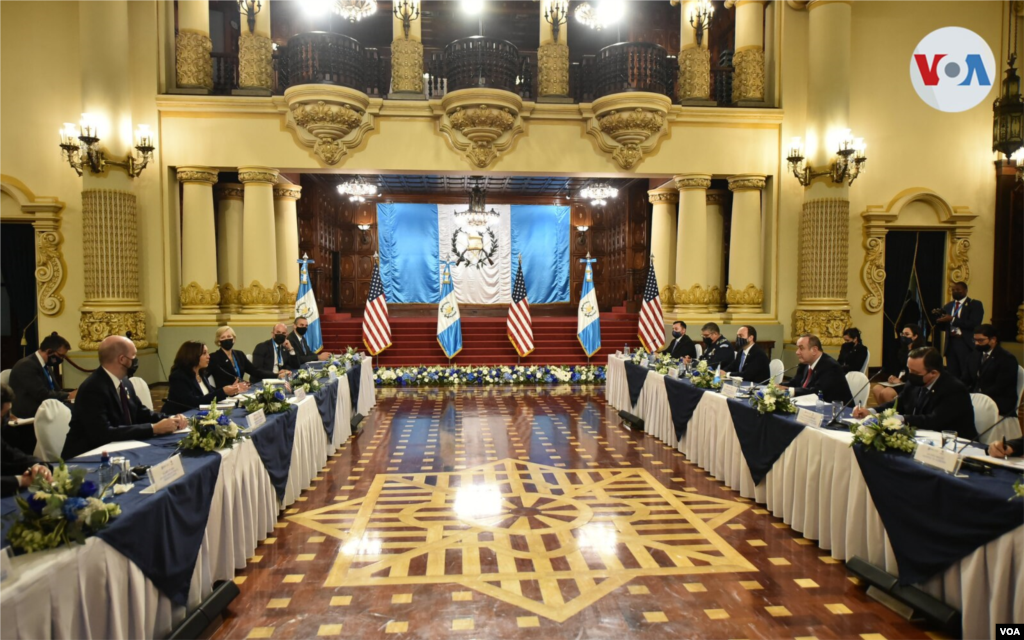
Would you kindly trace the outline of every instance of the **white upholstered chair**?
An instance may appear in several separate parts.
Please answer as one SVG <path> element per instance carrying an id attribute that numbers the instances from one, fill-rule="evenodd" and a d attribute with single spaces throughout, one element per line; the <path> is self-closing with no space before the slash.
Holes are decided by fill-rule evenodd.
<path id="1" fill-rule="evenodd" d="M 48 399 L 42 403 L 36 413 L 34 426 L 37 443 L 33 454 L 38 458 L 45 461 L 54 461 L 60 458 L 71 420 L 71 410 L 63 403 L 55 399 Z"/>

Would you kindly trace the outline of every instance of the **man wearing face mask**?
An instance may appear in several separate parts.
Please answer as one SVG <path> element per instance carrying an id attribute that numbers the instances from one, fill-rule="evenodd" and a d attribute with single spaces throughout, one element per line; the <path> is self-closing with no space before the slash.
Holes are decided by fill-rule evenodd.
<path id="1" fill-rule="evenodd" d="M 114 441 L 141 440 L 173 432 L 187 426 L 186 417 L 179 415 L 170 417 L 150 410 L 139 401 L 129 380 L 138 367 L 137 349 L 132 341 L 122 336 L 109 336 L 101 342 L 98 352 L 100 366 L 81 385 L 74 407 L 69 429 L 62 453 L 62 459 L 67 460 Z"/>
<path id="2" fill-rule="evenodd" d="M 287 327 L 283 324 L 278 324 L 273 327 L 271 339 L 256 346 L 253 353 L 252 364 L 261 371 L 272 372 L 273 376 L 282 379 L 290 377 L 293 371 L 299 369 L 299 362 L 294 348 L 287 338 Z"/>
<path id="3" fill-rule="evenodd" d="M 936 348 L 924 347 L 910 352 L 907 362 L 906 386 L 895 401 L 880 405 L 874 409 L 854 408 L 853 416 L 859 419 L 895 406 L 906 423 L 915 428 L 938 431 L 956 431 L 960 437 L 974 440 L 978 435 L 974 422 L 974 412 L 969 392 L 964 384 L 943 369 L 941 356 Z"/>
<path id="4" fill-rule="evenodd" d="M 672 340 L 666 348 L 665 352 L 675 359 L 696 358 L 696 351 L 694 343 L 686 334 L 686 324 L 682 321 L 675 321 L 672 326 Z"/>
<path id="5" fill-rule="evenodd" d="M 756 346 L 757 334 L 755 327 L 744 325 L 737 330 L 736 351 L 737 355 L 728 369 L 730 373 L 738 375 L 746 382 L 760 383 L 771 376 L 768 356 L 764 351 Z"/>
<path id="6" fill-rule="evenodd" d="M 974 329 L 975 350 L 968 361 L 966 371 L 961 380 L 968 388 L 970 392 L 984 394 L 993 399 L 997 405 L 1001 416 L 1014 416 L 1017 412 L 1017 393 L 1016 388 L 1018 369 L 1018 362 L 1013 355 L 1001 347 L 994 326 L 990 324 L 981 324 Z"/>
<path id="7" fill-rule="evenodd" d="M 16 396 L 11 413 L 18 418 L 33 418 L 42 403 L 48 399 L 56 399 L 65 402 L 75 399 L 76 391 L 65 393 L 59 385 L 56 372 L 70 348 L 68 341 L 54 332 L 42 340 L 38 351 L 18 361 L 11 370 L 9 385 Z M 32 426 L 10 427 L 5 423 L 1 432 L 6 442 L 28 454 L 32 454 L 35 448 L 36 440 Z"/>
<path id="8" fill-rule="evenodd" d="M 300 366 L 308 362 L 324 361 L 329 360 L 332 356 L 331 352 L 323 351 L 318 354 L 312 350 L 306 341 L 305 336 L 308 329 L 308 320 L 304 317 L 300 316 L 295 319 L 294 328 L 293 332 L 287 336 L 287 340 L 294 348 L 297 362 Z"/>
<path id="9" fill-rule="evenodd" d="M 733 363 L 734 355 L 732 344 L 721 334 L 719 326 L 713 322 L 708 322 L 701 329 L 703 344 L 703 353 L 700 358 L 708 363 L 709 367 L 713 368 L 720 366 L 724 369 Z"/>
<path id="10" fill-rule="evenodd" d="M 959 379 L 964 375 L 970 355 L 974 350 L 974 329 L 983 322 L 984 308 L 981 302 L 967 297 L 968 288 L 965 282 L 955 282 L 952 288 L 952 301 L 948 303 L 940 310 L 936 309 L 932 313 L 939 316 L 936 320 L 936 328 L 945 332 L 945 353 L 948 372 Z"/>

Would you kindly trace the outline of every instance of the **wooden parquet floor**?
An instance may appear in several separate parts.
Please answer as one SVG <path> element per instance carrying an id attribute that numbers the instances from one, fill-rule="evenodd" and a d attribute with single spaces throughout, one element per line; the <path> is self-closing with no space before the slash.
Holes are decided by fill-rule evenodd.
<path id="1" fill-rule="evenodd" d="M 675 638 L 938 638 L 929 629 L 908 623 L 865 596 L 863 587 L 847 575 L 843 565 L 751 501 L 743 499 L 658 440 L 624 429 L 600 389 L 571 389 L 566 387 L 462 390 L 383 389 L 364 429 L 333 456 L 312 487 L 281 515 L 273 536 L 264 541 L 237 580 L 242 594 L 231 605 L 213 638 Z"/>

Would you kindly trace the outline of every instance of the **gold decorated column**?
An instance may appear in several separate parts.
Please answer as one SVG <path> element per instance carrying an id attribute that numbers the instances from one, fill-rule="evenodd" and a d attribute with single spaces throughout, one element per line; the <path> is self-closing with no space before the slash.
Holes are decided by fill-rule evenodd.
<path id="1" fill-rule="evenodd" d="M 202 167 L 179 167 L 176 176 L 182 185 L 181 275 L 180 300 L 182 314 L 215 314 L 219 310 L 220 294 L 217 279 L 217 260 L 216 231 L 214 213 L 213 186 L 217 180 L 217 172 L 213 169 Z"/>
<path id="2" fill-rule="evenodd" d="M 406 32 L 406 22 L 392 11 L 393 24 L 392 61 L 392 75 L 391 88 L 388 97 L 392 99 L 424 99 L 423 67 L 424 67 L 421 33 L 420 0 L 396 0 L 391 5 L 401 11 L 405 11 L 410 17 L 408 24 L 408 32 Z"/>
<path id="3" fill-rule="evenodd" d="M 730 232 L 730 260 L 726 298 L 729 313 L 740 314 L 756 314 L 762 311 L 764 294 L 763 283 L 761 193 L 765 186 L 765 175 L 743 174 L 728 177 L 729 189 L 733 192 L 732 213 Z"/>
<path id="4" fill-rule="evenodd" d="M 760 104 L 764 102 L 765 90 L 764 18 L 765 0 L 736 0 L 735 52 L 733 58 L 734 69 L 732 91 L 732 102 L 741 105 L 748 103 Z"/>
<path id="5" fill-rule="evenodd" d="M 283 285 L 281 307 L 282 313 L 293 314 L 299 283 L 299 244 L 296 202 L 301 196 L 301 186 L 287 183 L 273 187 L 276 237 L 277 273 L 277 281 Z"/>
<path id="6" fill-rule="evenodd" d="M 242 276 L 243 199 L 243 185 L 237 183 L 219 184 L 215 191 L 218 203 L 217 218 L 217 271 L 220 288 L 222 310 L 229 313 L 240 311 L 239 290 L 244 287 Z"/>
<path id="7" fill-rule="evenodd" d="M 679 201 L 679 191 L 673 187 L 663 187 L 648 191 L 649 200 L 653 206 L 651 234 L 651 252 L 663 306 L 670 306 L 673 302 L 672 293 L 674 289 L 675 277 L 677 222 L 677 205 Z"/>
<path id="8" fill-rule="evenodd" d="M 278 280 L 275 210 L 273 189 L 279 177 L 278 170 L 265 167 L 239 167 L 239 179 L 244 184 L 242 250 L 242 279 L 244 286 L 239 292 L 239 300 L 244 314 L 277 314 L 281 303 L 283 285 Z"/>
<path id="9" fill-rule="evenodd" d="M 569 101 L 569 49 L 567 43 L 568 9 L 569 5 L 568 0 L 542 0 L 540 14 L 540 44 L 537 55 L 538 81 L 538 98 L 544 101 Z M 557 40 L 555 36 L 556 28 L 553 23 L 557 24 Z"/>
<path id="10" fill-rule="evenodd" d="M 176 69 L 176 84 L 179 89 L 190 89 L 207 94 L 213 88 L 212 65 L 211 53 L 212 45 L 209 30 L 209 0 L 181 0 L 177 4 Z"/>
<path id="11" fill-rule="evenodd" d="M 241 12 L 239 17 L 241 29 L 239 40 L 239 87 L 232 93 L 244 95 L 270 95 L 274 84 L 273 61 L 273 48 L 271 38 L 271 19 L 270 12 L 272 3 L 268 0 L 261 2 L 261 8 L 255 17 L 254 29 L 250 32 L 247 22 L 247 16 Z"/>
<path id="12" fill-rule="evenodd" d="M 697 0 L 686 0 L 682 2 L 681 13 L 680 50 L 678 58 L 679 66 L 677 88 L 677 97 L 682 104 L 715 104 L 710 98 L 710 67 L 709 34 L 707 30 L 703 33 L 701 44 L 697 44 L 697 34 L 695 28 L 690 24 L 689 17 L 698 4 Z"/>
<path id="13" fill-rule="evenodd" d="M 683 174 L 674 177 L 674 183 L 679 192 L 679 208 L 676 250 L 675 284 L 674 301 L 676 310 L 688 313 L 702 314 L 707 312 L 707 285 L 708 281 L 707 248 L 707 191 L 711 185 L 711 176 L 707 174 Z"/>
<path id="14" fill-rule="evenodd" d="M 724 300 L 724 220 L 723 213 L 727 198 L 727 192 L 720 190 L 709 190 L 706 195 L 707 211 L 707 247 L 708 311 L 714 313 L 725 311 Z"/>

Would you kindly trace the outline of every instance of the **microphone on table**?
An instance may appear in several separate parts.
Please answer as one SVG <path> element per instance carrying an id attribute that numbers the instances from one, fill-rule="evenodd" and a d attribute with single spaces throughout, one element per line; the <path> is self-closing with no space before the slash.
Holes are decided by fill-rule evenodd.
<path id="1" fill-rule="evenodd" d="M 774 379 L 778 374 L 772 374 L 769 378 L 762 381 L 758 383 L 752 385 L 751 390 L 762 385 L 766 384 Z M 800 367 L 802 365 L 798 364 L 791 367 L 780 373 L 784 377 L 786 373 L 790 372 Z"/>
<path id="2" fill-rule="evenodd" d="M 830 422 L 825 427 L 840 423 L 836 416 L 841 415 L 860 394 L 864 390 L 869 387 L 873 380 L 884 372 L 884 368 L 881 368 L 872 376 L 867 381 L 857 392 L 852 394 L 851 399 L 846 402 L 838 412 L 834 414 Z"/>
<path id="3" fill-rule="evenodd" d="M 241 381 L 237 374 L 237 371 L 232 371 L 227 369 L 221 365 L 218 365 L 218 369 L 232 378 L 236 383 Z"/>
<path id="4" fill-rule="evenodd" d="M 1008 418 L 1005 416 L 997 416 L 998 418 L 996 422 L 979 433 L 975 439 L 969 440 L 959 449 L 955 451 L 958 454 L 964 450 L 969 444 L 975 443 L 983 445 L 987 451 L 987 445 L 979 440 L 981 437 L 999 425 Z"/>

